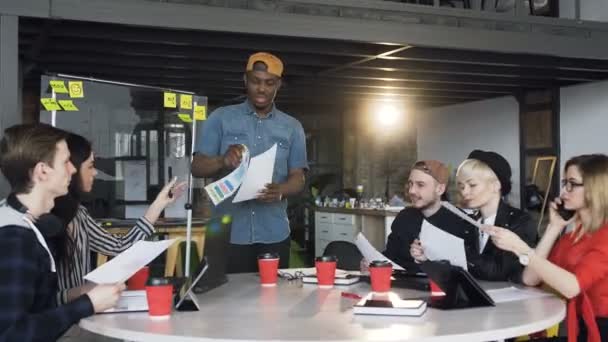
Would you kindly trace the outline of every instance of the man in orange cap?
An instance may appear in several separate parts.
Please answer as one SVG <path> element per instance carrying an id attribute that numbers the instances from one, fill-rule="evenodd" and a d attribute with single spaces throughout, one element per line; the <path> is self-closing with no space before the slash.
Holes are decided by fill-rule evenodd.
<path id="1" fill-rule="evenodd" d="M 246 68 L 244 79 L 248 100 L 240 104 L 217 108 L 204 123 L 192 167 L 193 176 L 221 178 L 239 165 L 245 145 L 249 151 L 251 157 L 261 154 L 276 144 L 277 152 L 272 182 L 259 195 L 257 199 L 233 204 L 231 198 L 225 200 L 215 208 L 214 214 L 228 214 L 232 216 L 231 242 L 228 268 L 228 272 L 257 272 L 257 255 L 264 253 L 277 253 L 280 257 L 280 268 L 287 268 L 289 264 L 290 234 L 289 223 L 286 212 L 287 204 L 286 197 L 300 192 L 304 186 L 305 172 L 308 169 L 304 131 L 299 121 L 276 108 L 274 100 L 281 85 L 281 79 L 283 72 L 283 64 L 280 59 L 269 53 L 261 52 L 250 55 Z"/>

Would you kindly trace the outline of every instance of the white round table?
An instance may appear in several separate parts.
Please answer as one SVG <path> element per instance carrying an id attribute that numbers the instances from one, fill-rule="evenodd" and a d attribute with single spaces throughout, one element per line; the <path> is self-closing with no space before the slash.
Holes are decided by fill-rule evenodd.
<path id="1" fill-rule="evenodd" d="M 98 334 L 130 341 L 166 342 L 203 341 L 250 341 L 254 340 L 293 341 L 459 341 L 479 341 L 500 340 L 540 331 L 558 323 L 565 317 L 566 307 L 562 300 L 554 296 L 501 303 L 494 307 L 477 308 L 445 311 L 429 308 L 422 317 L 409 317 L 354 315 L 351 307 L 357 301 L 340 296 L 342 291 L 364 294 L 369 291 L 369 284 L 361 283 L 348 287 L 335 287 L 331 289 L 320 289 L 316 286 L 280 280 L 278 287 L 265 288 L 259 285 L 259 278 L 254 274 L 230 275 L 227 284 L 199 296 L 203 309 L 197 312 L 174 312 L 169 319 L 162 321 L 150 319 L 147 313 L 125 313 L 97 315 L 81 320 L 80 327 Z M 425 293 L 404 289 L 393 289 L 403 297 L 415 297 Z M 484 288 L 498 288 L 511 286 L 505 283 L 481 283 Z"/>

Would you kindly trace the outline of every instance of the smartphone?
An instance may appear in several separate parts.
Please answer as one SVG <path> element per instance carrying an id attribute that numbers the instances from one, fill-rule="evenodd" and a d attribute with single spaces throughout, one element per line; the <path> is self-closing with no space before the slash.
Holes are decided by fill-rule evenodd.
<path id="1" fill-rule="evenodd" d="M 575 212 L 574 210 L 570 210 L 565 208 L 563 202 L 562 203 L 558 205 L 558 209 L 557 211 L 560 216 L 566 221 L 570 220 L 570 219 L 574 216 Z"/>

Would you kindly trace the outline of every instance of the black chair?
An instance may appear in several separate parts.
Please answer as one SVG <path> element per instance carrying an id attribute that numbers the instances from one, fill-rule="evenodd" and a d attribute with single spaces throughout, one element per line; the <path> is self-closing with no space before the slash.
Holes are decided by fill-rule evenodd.
<path id="1" fill-rule="evenodd" d="M 355 271 L 360 270 L 360 263 L 363 257 L 355 244 L 349 242 L 343 241 L 333 241 L 328 244 L 325 249 L 323 253 L 324 256 L 336 256 L 338 260 L 337 263 L 337 268 L 344 270 Z"/>

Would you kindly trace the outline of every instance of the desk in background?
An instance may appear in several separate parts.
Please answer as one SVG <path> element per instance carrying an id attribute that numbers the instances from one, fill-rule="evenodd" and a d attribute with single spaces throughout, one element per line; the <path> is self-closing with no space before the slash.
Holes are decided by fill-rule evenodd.
<path id="1" fill-rule="evenodd" d="M 178 262 L 179 248 L 180 242 L 185 241 L 187 232 L 186 224 L 186 220 L 179 220 L 171 219 L 167 220 L 159 219 L 154 225 L 155 231 L 154 235 L 162 235 L 169 239 L 177 238 L 177 242 L 172 245 L 167 251 L 165 270 L 165 276 L 173 276 L 176 269 L 178 274 L 182 273 L 182 263 Z M 113 234 L 122 235 L 127 234 L 130 229 L 134 227 L 136 220 L 103 219 L 98 220 L 104 229 Z M 197 219 L 192 221 L 192 239 L 196 244 L 196 248 L 199 258 L 203 256 L 206 229 L 205 224 L 209 221 L 205 219 Z M 108 261 L 108 256 L 97 253 L 97 267 Z"/>
<path id="2" fill-rule="evenodd" d="M 257 274 L 231 274 L 226 284 L 198 296 L 202 306 L 199 312 L 173 312 L 169 319 L 162 321 L 150 319 L 147 313 L 106 314 L 91 316 L 80 321 L 80 327 L 97 334 L 132 341 L 164 342 L 201 341 L 315 341 L 370 341 L 465 342 L 502 340 L 543 330 L 560 322 L 566 315 L 566 302 L 554 296 L 500 303 L 493 307 L 474 308 L 444 311 L 430 308 L 422 317 L 402 317 L 354 315 L 352 310 L 355 300 L 341 297 L 341 292 L 345 291 L 363 294 L 371 290 L 368 283 L 359 283 L 349 287 L 335 287 L 331 289 L 321 289 L 316 286 L 281 280 L 277 287 L 260 287 Z M 403 289 L 393 289 L 403 297 L 425 296 L 425 292 Z M 484 289 L 512 286 L 507 283 L 480 282 Z"/>
<path id="3" fill-rule="evenodd" d="M 391 210 L 363 209 L 329 208 L 331 207 L 315 207 L 315 256 L 321 256 L 325 248 L 331 241 L 345 241 L 354 243 L 356 235 L 361 232 L 377 250 L 381 251 L 385 249 L 386 240 L 390 231 L 391 225 L 397 215 L 402 208 Z"/>

